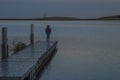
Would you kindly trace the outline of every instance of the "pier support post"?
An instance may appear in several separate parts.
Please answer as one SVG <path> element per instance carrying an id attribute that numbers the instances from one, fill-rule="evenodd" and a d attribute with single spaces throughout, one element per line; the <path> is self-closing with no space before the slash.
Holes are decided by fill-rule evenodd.
<path id="1" fill-rule="evenodd" d="M 1 51 L 1 59 L 4 59 L 8 57 L 8 50 L 7 37 L 7 29 L 8 28 L 4 27 L 2 29 L 2 38 Z"/>
<path id="2" fill-rule="evenodd" d="M 34 44 L 34 24 L 31 24 L 31 30 L 30 39 L 30 43 L 33 44 Z"/>

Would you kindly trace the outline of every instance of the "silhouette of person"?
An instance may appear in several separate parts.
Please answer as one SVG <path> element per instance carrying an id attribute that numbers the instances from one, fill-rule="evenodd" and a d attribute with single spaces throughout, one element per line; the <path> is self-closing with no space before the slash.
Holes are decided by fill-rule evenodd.
<path id="1" fill-rule="evenodd" d="M 47 41 L 51 40 L 50 39 L 51 29 L 49 25 L 48 24 L 45 30 L 47 37 Z"/>

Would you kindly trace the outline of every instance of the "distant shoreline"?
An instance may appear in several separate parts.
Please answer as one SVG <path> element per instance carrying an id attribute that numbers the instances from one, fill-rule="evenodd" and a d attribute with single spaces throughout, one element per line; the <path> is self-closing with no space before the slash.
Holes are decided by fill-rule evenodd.
<path id="1" fill-rule="evenodd" d="M 113 15 L 115 16 L 110 16 L 97 18 L 88 18 L 84 19 L 71 17 L 51 17 L 37 18 L 0 18 L 0 20 L 12 20 L 10 21 L 14 20 L 18 21 L 23 20 L 33 20 L 46 21 L 74 21 L 87 20 L 120 20 L 120 15 Z"/>
<path id="2" fill-rule="evenodd" d="M 46 20 L 42 19 L 44 20 L 40 19 L 0 19 L 0 21 L 104 21 L 109 20 L 109 21 L 113 20 L 117 21 L 115 20 L 120 20 L 120 19 L 85 19 L 73 20 L 63 19 L 65 20 L 57 20 L 59 19 L 52 20 L 48 19 L 50 20 Z"/>

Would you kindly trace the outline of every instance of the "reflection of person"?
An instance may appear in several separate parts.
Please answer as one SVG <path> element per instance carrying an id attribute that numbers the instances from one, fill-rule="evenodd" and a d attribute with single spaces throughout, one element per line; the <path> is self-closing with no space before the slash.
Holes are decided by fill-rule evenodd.
<path id="1" fill-rule="evenodd" d="M 47 37 L 47 41 L 51 40 L 50 39 L 51 29 L 48 24 L 45 30 Z"/>

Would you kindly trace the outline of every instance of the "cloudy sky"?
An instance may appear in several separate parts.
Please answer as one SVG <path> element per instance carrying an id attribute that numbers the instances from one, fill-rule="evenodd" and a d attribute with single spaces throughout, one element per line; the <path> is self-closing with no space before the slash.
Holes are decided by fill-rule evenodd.
<path id="1" fill-rule="evenodd" d="M 120 14 L 120 0 L 0 0 L 0 18 L 22 18 L 43 17 L 44 12 L 46 12 L 46 14 L 48 17 L 57 16 L 75 17 L 84 18 L 88 18 L 104 16 L 109 15 L 113 15 Z"/>

